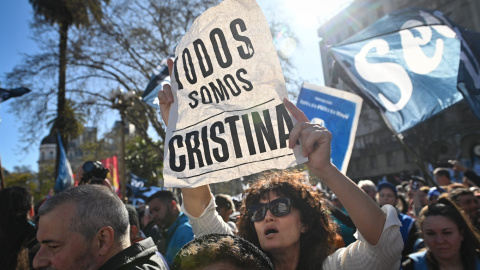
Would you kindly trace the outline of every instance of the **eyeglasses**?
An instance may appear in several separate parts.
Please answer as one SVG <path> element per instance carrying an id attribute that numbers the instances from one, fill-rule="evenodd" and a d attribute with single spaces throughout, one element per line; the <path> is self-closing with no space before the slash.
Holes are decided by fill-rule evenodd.
<path id="1" fill-rule="evenodd" d="M 267 203 L 259 203 L 254 205 L 249 208 L 249 212 L 250 218 L 252 222 L 256 222 L 260 221 L 264 219 L 268 210 L 270 210 L 273 215 L 277 217 L 281 217 L 286 215 L 290 213 L 291 202 L 289 198 L 279 198 Z"/>

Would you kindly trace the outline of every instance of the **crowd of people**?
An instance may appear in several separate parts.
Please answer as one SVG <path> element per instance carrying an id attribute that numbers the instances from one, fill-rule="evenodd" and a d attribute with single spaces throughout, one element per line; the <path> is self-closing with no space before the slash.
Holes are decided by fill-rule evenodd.
<path id="1" fill-rule="evenodd" d="M 329 187 L 322 191 L 310 184 L 303 173 L 295 170 L 271 171 L 262 175 L 245 190 L 241 203 L 237 206 L 228 194 L 212 194 L 209 185 L 180 189 L 181 195 L 173 190 L 161 190 L 150 196 L 145 205 L 134 207 L 125 203 L 116 194 L 106 178 L 108 171 L 97 161 L 86 161 L 78 172 L 79 185 L 62 191 L 47 199 L 35 211 L 30 191 L 20 187 L 10 187 L 0 190 L 0 207 L 3 218 L 0 222 L 1 257 L 0 264 L 2 269 L 255 269 L 454 269 L 480 269 L 479 177 L 456 161 L 450 163 L 453 169 L 464 172 L 465 182 L 452 184 L 449 168 L 438 168 L 433 171 L 436 180 L 429 185 L 423 177 L 413 175 L 410 180 L 398 185 L 385 181 L 376 184 L 368 179 L 356 183 L 338 170 L 331 162 L 331 133 L 323 126 L 309 122 L 305 115 L 293 104 L 285 98 L 284 105 L 297 122 L 291 131 L 288 143 L 291 149 L 300 141 L 309 172 Z M 169 84 L 158 94 L 163 119 L 167 124 L 170 105 L 174 102 Z M 170 71 L 173 63 L 170 59 L 168 63 Z"/>

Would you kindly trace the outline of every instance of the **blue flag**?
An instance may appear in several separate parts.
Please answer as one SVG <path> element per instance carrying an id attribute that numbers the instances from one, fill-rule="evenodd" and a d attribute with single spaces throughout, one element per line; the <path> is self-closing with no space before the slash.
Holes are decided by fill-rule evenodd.
<path id="1" fill-rule="evenodd" d="M 138 196 L 142 193 L 138 192 L 144 187 L 147 180 L 140 177 L 130 172 L 130 188 L 132 189 L 134 196 Z"/>
<path id="2" fill-rule="evenodd" d="M 18 87 L 20 88 L 8 89 L 0 88 L 0 103 L 7 100 L 8 99 L 14 97 L 18 97 L 30 92 L 31 90 L 25 87 Z"/>
<path id="3" fill-rule="evenodd" d="M 142 96 L 142 100 L 149 105 L 153 107 L 158 109 L 159 107 L 158 100 L 158 96 L 157 98 L 158 93 L 162 88 L 165 83 L 170 83 L 170 78 L 168 69 L 167 65 L 161 65 L 158 71 L 153 74 Z"/>
<path id="4" fill-rule="evenodd" d="M 408 8 L 391 13 L 340 44 L 331 48 L 331 53 L 343 70 L 340 74 L 348 77 L 344 81 L 351 81 L 361 94 L 382 111 L 392 128 L 399 133 L 408 129 L 460 101 L 465 97 L 473 108 L 479 108 L 480 104 L 479 95 L 479 87 L 475 88 L 472 78 L 472 73 L 465 72 L 468 68 L 478 75 L 478 66 L 473 53 L 468 54 L 472 64 L 466 64 L 464 54 L 469 50 L 478 52 L 478 42 L 475 49 L 469 48 L 460 35 L 461 31 L 439 12 L 416 8 Z M 480 109 L 473 110 L 480 118 Z"/>
<path id="5" fill-rule="evenodd" d="M 58 139 L 57 143 L 59 144 L 60 150 L 60 155 L 58 169 L 58 174 L 54 187 L 55 192 L 59 192 L 71 187 L 73 187 L 74 183 L 73 175 L 70 164 L 67 158 L 67 156 L 63 147 L 62 141 L 59 133 L 57 131 L 57 139 Z"/>

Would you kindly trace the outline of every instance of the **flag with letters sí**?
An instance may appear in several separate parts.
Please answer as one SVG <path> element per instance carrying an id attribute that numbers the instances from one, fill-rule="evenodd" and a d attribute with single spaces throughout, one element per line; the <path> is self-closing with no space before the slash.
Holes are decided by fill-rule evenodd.
<path id="1" fill-rule="evenodd" d="M 400 133 L 429 118 L 466 97 L 475 114 L 480 118 L 480 100 L 479 91 L 480 87 L 478 59 L 479 46 L 478 41 L 478 34 L 474 39 L 462 28 L 454 24 L 440 12 L 416 8 L 408 8 L 391 13 L 345 41 L 331 48 L 331 52 L 342 72 L 337 72 L 345 77 L 361 95 L 379 108 L 395 131 Z"/>

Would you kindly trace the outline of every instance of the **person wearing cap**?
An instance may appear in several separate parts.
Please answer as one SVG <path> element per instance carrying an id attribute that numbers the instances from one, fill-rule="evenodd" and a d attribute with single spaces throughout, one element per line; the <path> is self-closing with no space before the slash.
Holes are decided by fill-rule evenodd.
<path id="1" fill-rule="evenodd" d="M 439 197 L 445 190 L 441 189 L 440 190 L 436 187 L 431 187 L 428 192 L 427 197 L 429 201 L 429 204 L 433 204 L 436 203 Z"/>
<path id="2" fill-rule="evenodd" d="M 414 248 L 416 240 L 418 239 L 417 229 L 415 223 L 415 219 L 407 215 L 402 213 L 397 210 L 398 217 L 402 225 L 400 228 L 400 232 L 404 243 L 404 247 L 402 253 L 402 257 L 406 258 L 409 253 L 415 252 Z M 378 185 L 377 189 L 379 194 L 379 203 L 381 207 L 388 204 L 395 207 L 398 199 L 398 195 L 396 187 L 392 184 L 388 182 L 383 182 Z"/>
<path id="3" fill-rule="evenodd" d="M 333 207 L 330 207 L 331 215 L 334 222 L 338 225 L 339 229 L 339 233 L 343 241 L 343 245 L 346 246 L 356 241 L 356 239 L 354 235 L 356 231 L 356 227 L 345 208 L 336 195 L 332 193 L 331 199 L 331 203 Z"/>
<path id="4" fill-rule="evenodd" d="M 237 228 L 235 222 L 231 221 L 229 216 L 235 212 L 235 206 L 230 196 L 225 194 L 217 194 L 215 198 L 216 210 L 218 213 L 231 229 L 234 234 L 237 232 Z"/>

